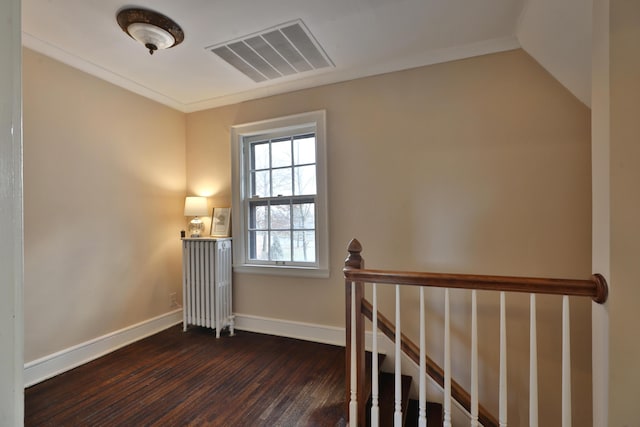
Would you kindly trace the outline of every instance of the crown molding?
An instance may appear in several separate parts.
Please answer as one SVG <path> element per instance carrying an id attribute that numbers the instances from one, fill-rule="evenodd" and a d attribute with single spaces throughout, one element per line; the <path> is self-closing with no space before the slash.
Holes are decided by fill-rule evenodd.
<path id="1" fill-rule="evenodd" d="M 521 47 L 515 36 L 493 39 L 454 47 L 428 51 L 398 60 L 392 60 L 349 69 L 335 69 L 328 73 L 318 73 L 306 78 L 298 79 L 278 84 L 264 85 L 255 89 L 187 103 L 183 103 L 149 88 L 72 54 L 37 38 L 23 31 L 23 46 L 59 61 L 65 64 L 142 96 L 182 112 L 187 113 L 199 111 L 295 91 L 403 70 L 517 49 Z"/>

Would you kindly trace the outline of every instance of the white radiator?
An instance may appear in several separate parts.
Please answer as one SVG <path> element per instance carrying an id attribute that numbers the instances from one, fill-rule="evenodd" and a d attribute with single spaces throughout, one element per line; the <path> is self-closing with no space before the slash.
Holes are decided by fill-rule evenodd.
<path id="1" fill-rule="evenodd" d="M 195 325 L 215 329 L 218 339 L 223 328 L 229 327 L 230 335 L 234 335 L 234 317 L 232 313 L 232 258 L 231 239 L 227 238 L 183 238 L 183 330 L 186 330 L 188 325 Z"/>

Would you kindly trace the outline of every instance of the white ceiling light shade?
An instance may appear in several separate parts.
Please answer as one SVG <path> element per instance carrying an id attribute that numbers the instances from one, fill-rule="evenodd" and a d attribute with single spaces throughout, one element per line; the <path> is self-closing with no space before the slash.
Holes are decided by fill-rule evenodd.
<path id="1" fill-rule="evenodd" d="M 184 39 L 184 34 L 179 25 L 169 18 L 164 15 L 150 10 L 137 8 L 127 8 L 118 12 L 117 17 L 117 21 L 119 25 L 128 35 L 142 44 L 148 49 L 150 54 L 159 49 L 168 49 L 181 43 Z"/>

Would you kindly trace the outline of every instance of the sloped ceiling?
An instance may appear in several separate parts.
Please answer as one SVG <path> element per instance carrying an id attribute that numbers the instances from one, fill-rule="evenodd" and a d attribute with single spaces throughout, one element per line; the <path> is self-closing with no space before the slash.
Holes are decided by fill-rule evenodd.
<path id="1" fill-rule="evenodd" d="M 581 101 L 589 107 L 591 103 L 591 61 L 592 11 L 593 5 L 591 0 L 529 0 L 525 6 L 516 34 L 520 45 L 559 81 Z"/>
<path id="2" fill-rule="evenodd" d="M 140 0 L 134 6 L 156 10 L 174 19 L 185 31 L 185 40 L 180 46 L 149 55 L 145 48 L 123 33 L 115 21 L 116 12 L 125 6 L 120 0 L 23 0 L 23 44 L 27 47 L 178 110 L 189 112 L 300 89 L 372 75 L 523 47 L 581 100 L 588 104 L 590 88 L 590 7 L 580 0 L 484 0 L 478 3 L 462 0 L 238 0 L 231 2 L 220 0 L 192 0 L 185 2 L 170 0 Z M 335 66 L 256 83 L 210 52 L 206 47 L 223 43 L 297 19 L 302 21 L 319 43 Z M 585 55 L 589 58 L 589 66 L 585 68 Z"/>

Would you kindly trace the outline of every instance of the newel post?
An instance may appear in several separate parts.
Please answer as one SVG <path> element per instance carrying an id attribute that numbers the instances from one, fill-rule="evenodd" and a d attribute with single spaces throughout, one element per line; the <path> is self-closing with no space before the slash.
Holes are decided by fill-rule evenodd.
<path id="1" fill-rule="evenodd" d="M 361 311 L 362 301 L 364 297 L 364 284 L 360 282 L 353 282 L 345 277 L 346 339 L 346 396 L 347 410 L 350 426 L 364 425 L 366 419 L 365 415 L 366 397 L 364 388 L 365 368 L 364 329 L 364 316 Z M 364 268 L 364 261 L 361 255 L 362 247 L 358 239 L 353 239 L 349 244 L 348 249 L 349 255 L 345 260 L 344 271 Z"/>

